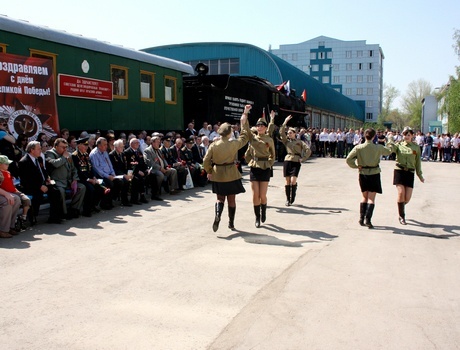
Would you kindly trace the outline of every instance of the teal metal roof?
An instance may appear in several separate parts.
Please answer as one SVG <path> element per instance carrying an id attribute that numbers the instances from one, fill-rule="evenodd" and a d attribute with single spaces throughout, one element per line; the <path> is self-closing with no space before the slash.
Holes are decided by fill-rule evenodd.
<path id="1" fill-rule="evenodd" d="M 256 76 L 267 80 L 276 86 L 289 80 L 291 89 L 296 89 L 296 95 L 300 96 L 305 88 L 307 95 L 307 105 L 342 115 L 355 118 L 364 122 L 364 110 L 361 104 L 347 97 L 328 86 L 321 83 L 309 75 L 273 54 L 258 47 L 249 44 L 239 43 L 214 42 L 210 43 L 190 43 L 147 48 L 142 50 L 148 52 L 182 61 L 189 61 L 210 60 L 228 58 L 240 58 L 240 76 Z"/>

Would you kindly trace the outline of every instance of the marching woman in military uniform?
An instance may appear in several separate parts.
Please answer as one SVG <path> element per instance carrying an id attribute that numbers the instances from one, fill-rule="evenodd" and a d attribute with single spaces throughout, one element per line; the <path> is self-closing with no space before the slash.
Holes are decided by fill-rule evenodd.
<path id="1" fill-rule="evenodd" d="M 253 202 L 255 217 L 256 217 L 255 226 L 259 229 L 261 221 L 263 224 L 266 220 L 267 196 L 268 185 L 270 178 L 272 175 L 271 167 L 272 167 L 276 158 L 273 138 L 267 133 L 268 129 L 268 125 L 264 116 L 257 121 L 256 125 L 257 133 L 249 132 L 249 146 L 246 152 L 245 157 L 246 161 L 250 167 L 250 179 L 253 196 Z"/>
<path id="2" fill-rule="evenodd" d="M 379 144 L 374 144 L 373 140 L 376 134 L 374 129 L 370 128 L 365 130 L 364 134 L 366 142 L 358 145 L 351 150 L 346 159 L 347 164 L 351 168 L 359 170 L 359 183 L 362 195 L 362 199 L 360 203 L 360 214 L 359 225 L 366 226 L 370 229 L 374 228 L 371 222 L 371 220 L 375 206 L 375 198 L 377 193 L 382 193 L 382 190 L 380 174 L 381 170 L 379 166 L 381 155 L 385 156 L 391 154 L 391 149 Z"/>
<path id="3" fill-rule="evenodd" d="M 236 210 L 236 194 L 246 192 L 241 181 L 242 177 L 235 164 L 234 160 L 239 149 L 246 145 L 248 138 L 249 128 L 247 120 L 248 115 L 251 105 L 246 105 L 242 116 L 240 120 L 242 127 L 242 131 L 238 139 L 230 139 L 232 132 L 232 126 L 228 123 L 224 123 L 219 127 L 218 132 L 220 136 L 220 140 L 215 140 L 210 146 L 203 160 L 203 164 L 204 168 L 207 173 L 208 180 L 212 181 L 212 190 L 217 196 L 217 201 L 215 205 L 215 217 L 212 228 L 215 233 L 218 229 L 224 206 L 225 198 L 227 198 L 228 204 L 229 228 L 234 230 L 234 221 Z"/>
<path id="4" fill-rule="evenodd" d="M 413 142 L 414 131 L 409 127 L 405 127 L 402 133 L 404 139 L 396 144 L 393 141 L 392 133 L 388 133 L 387 136 L 389 140 L 387 144 L 396 155 L 396 159 L 393 182 L 397 189 L 397 200 L 399 216 L 399 221 L 402 225 L 406 225 L 405 216 L 405 206 L 410 201 L 413 191 L 415 172 L 422 183 L 425 181 L 425 180 L 422 174 L 421 163 L 421 155 L 420 146 Z"/>
<path id="5" fill-rule="evenodd" d="M 291 205 L 295 202 L 297 187 L 297 179 L 301 166 L 301 162 L 305 160 L 310 156 L 311 152 L 308 146 L 302 141 L 296 138 L 296 131 L 293 127 L 288 129 L 287 136 L 285 131 L 287 123 L 293 118 L 290 114 L 285 120 L 280 129 L 280 135 L 281 141 L 284 145 L 287 153 L 284 160 L 283 168 L 283 172 L 285 179 L 286 207 Z"/>

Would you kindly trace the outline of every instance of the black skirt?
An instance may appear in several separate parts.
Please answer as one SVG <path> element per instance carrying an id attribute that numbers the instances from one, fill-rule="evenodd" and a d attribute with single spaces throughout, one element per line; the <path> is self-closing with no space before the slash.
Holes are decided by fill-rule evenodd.
<path id="1" fill-rule="evenodd" d="M 291 177 L 293 176 L 298 177 L 299 171 L 300 173 L 301 164 L 300 162 L 286 161 L 284 161 L 283 166 L 283 171 L 284 177 Z"/>
<path id="2" fill-rule="evenodd" d="M 224 196 L 242 193 L 245 193 L 245 190 L 242 184 L 241 179 L 238 179 L 233 181 L 227 182 L 212 182 L 212 192 L 218 195 L 224 195 Z"/>
<path id="3" fill-rule="evenodd" d="M 410 171 L 406 171 L 401 169 L 395 169 L 394 172 L 393 185 L 404 185 L 402 186 L 413 188 L 414 186 L 414 173 Z"/>
<path id="4" fill-rule="evenodd" d="M 271 168 L 264 169 L 253 167 L 251 167 L 250 170 L 250 181 L 264 181 L 268 182 L 269 181 L 272 174 Z"/>
<path id="5" fill-rule="evenodd" d="M 361 190 L 361 192 L 375 192 L 381 194 L 382 192 L 380 173 L 372 175 L 367 175 L 359 174 L 359 182 Z"/>

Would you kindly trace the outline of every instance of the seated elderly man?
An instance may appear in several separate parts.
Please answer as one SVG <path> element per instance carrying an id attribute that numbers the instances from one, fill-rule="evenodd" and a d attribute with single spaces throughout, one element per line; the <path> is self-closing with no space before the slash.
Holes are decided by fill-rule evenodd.
<path id="1" fill-rule="evenodd" d="M 128 171 L 131 171 L 133 176 L 131 190 L 131 203 L 134 204 L 149 203 L 145 196 L 145 188 L 147 184 L 152 188 L 152 199 L 157 200 L 163 200 L 157 195 L 158 191 L 158 187 L 155 175 L 153 174 L 145 163 L 143 154 L 140 150 L 140 142 L 137 138 L 130 139 L 130 147 L 123 152 L 127 162 Z"/>
<path id="2" fill-rule="evenodd" d="M 151 173 L 156 177 L 157 187 L 157 193 L 155 194 L 152 189 L 152 198 L 158 195 L 162 184 L 165 184 L 165 188 L 166 192 L 173 194 L 177 191 L 179 187 L 177 174 L 177 170 L 173 168 L 169 165 L 167 160 L 164 155 L 160 150 L 161 141 L 159 136 L 154 136 L 152 139 L 151 145 L 144 150 L 144 158 L 145 162 L 150 169 Z"/>
<path id="3" fill-rule="evenodd" d="M 195 141 L 195 139 L 192 135 L 186 142 L 184 147 L 181 150 L 184 159 L 192 177 L 193 182 L 194 186 L 198 186 L 203 187 L 207 184 L 207 175 L 205 171 L 200 163 L 202 160 L 199 155 L 197 147 Z M 193 150 L 196 149 L 196 152 Z"/>
<path id="4" fill-rule="evenodd" d="M 103 179 L 103 185 L 107 187 L 111 190 L 109 195 L 102 198 L 100 206 L 102 209 L 109 210 L 113 208 L 113 199 L 116 199 L 122 190 L 122 200 L 124 205 L 131 206 L 127 199 L 127 194 L 129 187 L 128 177 L 116 177 L 116 173 L 113 166 L 107 150 L 108 145 L 107 140 L 103 137 L 99 137 L 96 142 L 96 147 L 91 152 L 89 157 L 97 178 Z M 123 141 L 120 142 L 123 146 Z"/>
<path id="5" fill-rule="evenodd" d="M 51 179 L 55 180 L 55 184 L 59 191 L 61 196 L 62 211 L 67 219 L 76 218 L 80 217 L 80 212 L 83 206 L 83 203 L 86 191 L 86 187 L 79 182 L 79 178 L 71 156 L 67 150 L 68 144 L 66 140 L 62 138 L 57 138 L 54 143 L 54 148 L 45 152 L 47 168 L 49 170 Z M 66 201 L 66 190 L 71 190 L 71 207 L 69 213 L 67 210 Z"/>
<path id="6" fill-rule="evenodd" d="M 15 235 L 19 233 L 14 229 L 16 220 L 21 202 L 19 197 L 12 194 L 0 188 L 0 238 L 10 238 Z M 0 185 L 4 180 L 3 174 L 0 171 Z"/>
<path id="7" fill-rule="evenodd" d="M 44 195 L 47 195 L 50 206 L 48 223 L 61 223 L 62 215 L 62 208 L 60 192 L 53 183 L 45 167 L 42 156 L 42 149 L 39 141 L 30 141 L 26 147 L 26 154 L 19 160 L 19 173 L 21 181 L 21 186 L 24 193 L 32 197 L 31 203 L 33 208 L 28 213 L 31 224 L 35 224 L 39 211 L 40 206 L 44 199 Z"/>
<path id="8" fill-rule="evenodd" d="M 124 145 L 123 140 L 119 139 L 113 143 L 114 150 L 109 153 L 110 162 L 116 175 L 118 180 L 122 182 L 121 190 L 121 194 L 117 193 L 121 195 L 121 201 L 124 206 L 130 207 L 134 204 L 129 203 L 128 194 L 131 183 L 133 177 L 132 174 L 128 174 L 128 163 L 126 157 L 123 152 L 124 152 Z"/>
<path id="9" fill-rule="evenodd" d="M 88 152 L 88 142 L 89 136 L 76 140 L 77 146 L 77 150 L 72 153 L 73 161 L 78 173 L 79 178 L 86 188 L 86 193 L 83 206 L 83 216 L 90 217 L 92 216 L 92 212 L 98 212 L 100 211 L 98 207 L 99 203 L 104 195 L 109 195 L 110 189 L 104 187 L 96 177 L 91 164 Z"/>

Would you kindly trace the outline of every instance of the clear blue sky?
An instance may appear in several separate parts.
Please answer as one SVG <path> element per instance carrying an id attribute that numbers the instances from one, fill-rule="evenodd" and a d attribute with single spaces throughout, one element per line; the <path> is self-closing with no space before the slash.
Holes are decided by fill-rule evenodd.
<path id="1" fill-rule="evenodd" d="M 3 0 L 0 9 L 0 14 L 61 30 L 136 49 L 169 44 L 219 41 L 248 43 L 264 49 L 277 48 L 282 44 L 298 43 L 323 35 L 342 40 L 366 40 L 368 44 L 379 44 L 384 52 L 384 82 L 395 87 L 404 95 L 409 82 L 423 78 L 431 83 L 434 88 L 445 84 L 460 63 L 452 47 L 454 29 L 460 29 L 460 0 L 441 0 L 437 2 L 425 0 L 388 1 L 340 0 L 306 1 L 242 0 L 159 1 L 151 0 L 91 0 L 67 1 L 35 0 L 7 1 Z"/>

